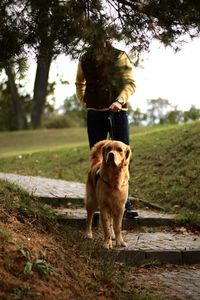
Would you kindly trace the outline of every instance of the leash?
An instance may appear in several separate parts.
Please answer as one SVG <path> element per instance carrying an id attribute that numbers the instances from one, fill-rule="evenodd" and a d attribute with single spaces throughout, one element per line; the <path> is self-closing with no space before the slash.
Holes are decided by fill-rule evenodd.
<path id="1" fill-rule="evenodd" d="M 109 117 L 108 117 L 110 125 L 110 130 L 109 135 L 110 133 L 110 139 L 113 140 L 114 140 L 115 128 L 115 121 L 114 114 L 116 114 L 112 111 L 109 111 Z"/>
<path id="2" fill-rule="evenodd" d="M 114 140 L 114 129 L 115 131 L 114 123 L 115 119 L 114 121 L 114 111 L 113 113 L 110 109 L 108 119 L 109 119 L 110 127 L 109 136 L 110 134 L 110 140 Z M 97 183 L 98 179 L 101 179 L 105 184 L 106 182 L 109 186 L 109 183 L 104 180 L 100 175 L 100 169 L 97 169 L 95 176 L 95 179 Z"/>
<path id="3" fill-rule="evenodd" d="M 110 125 L 110 130 L 109 135 L 110 133 L 110 139 L 113 140 L 114 140 L 115 128 L 115 120 L 114 116 L 115 112 L 111 111 L 109 111 L 109 115 L 108 117 Z M 100 169 L 97 169 L 95 176 L 96 182 L 99 180 L 103 181 L 103 182 L 109 186 L 111 186 L 111 184 L 102 177 L 100 173 Z M 123 182 L 121 186 L 122 187 L 127 186 L 128 184 L 128 180 L 127 182 Z"/>

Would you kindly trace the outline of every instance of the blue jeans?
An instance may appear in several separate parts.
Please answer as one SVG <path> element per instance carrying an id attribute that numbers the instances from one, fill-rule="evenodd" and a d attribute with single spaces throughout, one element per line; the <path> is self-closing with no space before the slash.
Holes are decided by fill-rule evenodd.
<path id="1" fill-rule="evenodd" d="M 108 134 L 113 140 L 117 140 L 123 142 L 128 145 L 129 145 L 129 128 L 127 112 L 125 111 L 114 112 L 106 111 L 97 111 L 89 110 L 87 113 L 87 128 L 89 144 L 90 148 L 92 148 L 96 143 L 100 141 L 108 138 Z"/>

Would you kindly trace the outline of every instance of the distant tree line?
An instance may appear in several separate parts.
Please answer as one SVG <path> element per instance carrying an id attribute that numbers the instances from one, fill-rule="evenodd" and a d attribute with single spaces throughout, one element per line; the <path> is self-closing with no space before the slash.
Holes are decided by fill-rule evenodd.
<path id="1" fill-rule="evenodd" d="M 189 110 L 183 111 L 179 109 L 176 108 L 178 107 L 173 105 L 166 99 L 159 98 L 155 99 L 147 100 L 147 111 L 144 113 L 138 108 L 134 110 L 130 107 L 129 110 L 129 119 L 131 124 L 136 125 L 154 125 L 173 124 L 186 123 L 192 121 L 200 120 L 200 109 L 195 107 L 196 106 L 192 105 L 191 106 Z"/>
<path id="2" fill-rule="evenodd" d="M 76 59 L 84 51 L 89 44 L 93 43 L 106 34 L 109 39 L 124 40 L 127 45 L 131 46 L 136 58 L 143 51 L 148 50 L 151 41 L 155 39 L 168 46 L 172 46 L 176 50 L 181 47 L 180 38 L 184 35 L 193 38 L 200 35 L 200 2 L 196 1 L 168 0 L 163 1 L 151 0 L 132 1 L 120 0 L 23 0 L 0 0 L 0 71 L 6 74 L 7 80 L 1 82 L 0 101 L 0 115 L 4 117 L 7 115 L 7 119 L 1 122 L 1 128 L 16 130 L 41 127 L 45 121 L 45 114 L 52 114 L 52 107 L 47 102 L 47 97 L 53 88 L 49 83 L 49 72 L 52 61 L 61 53 Z M 22 96 L 20 92 L 22 79 L 26 74 L 29 62 L 28 57 L 33 57 L 37 65 L 32 94 Z"/>
<path id="3" fill-rule="evenodd" d="M 157 125 L 186 123 L 192 121 L 200 120 L 200 109 L 195 107 L 194 105 L 191 105 L 190 109 L 185 111 L 178 110 L 176 106 L 172 105 L 169 100 L 158 98 L 156 99 L 147 100 L 147 108 L 146 112 L 142 112 L 139 108 L 134 109 L 129 105 L 128 111 L 129 121 L 131 125 Z M 58 128 L 78 126 L 86 126 L 86 111 L 82 108 L 77 100 L 75 95 L 65 98 L 64 105 L 60 109 L 60 111 L 52 111 L 52 115 L 48 118 L 46 118 L 45 127 L 50 128 Z"/>
<path id="4" fill-rule="evenodd" d="M 145 112 L 143 112 L 138 108 L 134 109 L 129 105 L 128 113 L 130 125 L 157 125 L 186 123 L 192 121 L 200 120 L 200 109 L 192 105 L 189 110 L 184 111 L 178 110 L 176 106 L 172 105 L 169 100 L 160 98 L 147 100 L 147 108 Z M 49 128 L 57 128 L 80 127 L 86 126 L 86 112 L 77 100 L 75 95 L 66 98 L 63 105 L 59 109 L 55 109 L 52 101 L 52 106 L 46 101 L 43 117 L 42 127 Z M 16 117 L 12 109 L 11 99 L 7 85 L 1 84 L 0 87 L 0 131 L 15 130 L 17 127 Z M 30 95 L 26 94 L 20 97 L 24 104 L 24 114 L 27 120 L 31 118 L 31 99 Z M 48 86 L 48 95 L 53 97 L 55 83 Z"/>
<path id="5" fill-rule="evenodd" d="M 130 104 L 128 110 L 129 121 L 131 125 L 152 125 L 175 124 L 184 123 L 197 120 L 200 120 L 200 109 L 191 104 L 190 110 L 184 111 L 180 110 L 175 106 L 171 104 L 169 100 L 160 98 L 147 100 L 147 108 L 145 112 L 142 112 L 139 108 L 133 109 Z M 47 86 L 47 95 L 51 98 L 50 102 L 46 101 L 44 109 L 42 127 L 49 128 L 62 128 L 86 126 L 86 111 L 82 108 L 75 95 L 66 98 L 63 105 L 58 109 L 54 109 L 54 94 L 55 82 L 52 83 Z M 13 109 L 12 97 L 10 93 L 9 86 L 6 82 L 0 83 L 0 131 L 17 130 L 17 124 L 16 115 Z M 25 117 L 24 124 L 27 124 L 23 129 L 29 128 L 28 120 L 31 120 L 31 98 L 29 94 L 20 95 L 20 99 L 23 103 L 23 114 Z"/>

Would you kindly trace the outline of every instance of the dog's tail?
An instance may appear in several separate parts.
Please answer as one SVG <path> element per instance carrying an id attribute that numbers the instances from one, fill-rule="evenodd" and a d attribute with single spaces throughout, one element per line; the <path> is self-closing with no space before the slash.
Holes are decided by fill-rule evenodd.
<path id="1" fill-rule="evenodd" d="M 97 164 L 102 162 L 103 158 L 103 155 L 102 150 L 104 145 L 105 145 L 110 141 L 106 140 L 103 140 L 95 144 L 91 150 L 89 159 L 90 159 L 91 166 L 93 166 Z"/>

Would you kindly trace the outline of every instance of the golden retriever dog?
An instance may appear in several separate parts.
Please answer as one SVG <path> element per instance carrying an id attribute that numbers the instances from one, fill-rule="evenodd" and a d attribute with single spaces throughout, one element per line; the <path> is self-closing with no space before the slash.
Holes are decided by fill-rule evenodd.
<path id="1" fill-rule="evenodd" d="M 103 140 L 94 145 L 90 154 L 90 162 L 91 166 L 88 175 L 86 186 L 86 192 L 85 205 L 87 212 L 86 235 L 88 238 L 92 238 L 92 222 L 94 214 L 99 206 L 105 241 L 104 247 L 108 249 L 112 248 L 112 238 L 115 236 L 117 246 L 121 246 L 126 247 L 126 244 L 123 239 L 121 230 L 122 226 L 122 222 L 125 206 L 128 196 L 129 167 L 129 163 L 131 155 L 131 150 L 129 146 L 121 142 L 117 141 Z"/>

